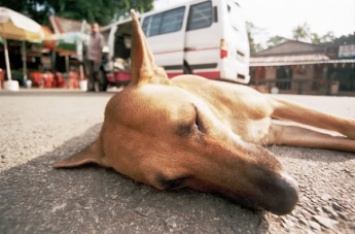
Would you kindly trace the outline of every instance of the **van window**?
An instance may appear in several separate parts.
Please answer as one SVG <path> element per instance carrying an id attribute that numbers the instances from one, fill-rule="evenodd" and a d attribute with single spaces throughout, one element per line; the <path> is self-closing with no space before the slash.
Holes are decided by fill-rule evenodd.
<path id="1" fill-rule="evenodd" d="M 187 31 L 195 30 L 209 27 L 212 23 L 213 18 L 212 15 L 212 5 L 211 1 L 207 1 L 205 2 L 200 3 L 193 5 L 191 5 L 189 15 L 188 23 L 187 27 Z"/>
<path id="2" fill-rule="evenodd" d="M 143 31 L 147 37 L 157 35 L 159 34 L 159 30 L 161 22 L 162 16 L 162 14 L 159 14 L 155 15 L 145 18 L 142 27 Z"/>
<path id="3" fill-rule="evenodd" d="M 147 37 L 174 32 L 178 31 L 181 29 L 184 16 L 185 8 L 186 7 L 180 7 L 175 9 L 164 12 L 150 16 L 146 17 L 143 22 L 142 27 L 143 31 Z"/>

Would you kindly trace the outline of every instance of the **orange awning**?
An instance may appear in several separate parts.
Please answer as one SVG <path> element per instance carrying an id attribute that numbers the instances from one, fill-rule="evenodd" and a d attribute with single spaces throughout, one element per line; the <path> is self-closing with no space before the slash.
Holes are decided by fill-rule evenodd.
<path id="1" fill-rule="evenodd" d="M 45 48 L 53 50 L 55 47 L 57 39 L 55 35 L 51 29 L 47 26 L 41 25 L 44 35 L 43 48 Z"/>

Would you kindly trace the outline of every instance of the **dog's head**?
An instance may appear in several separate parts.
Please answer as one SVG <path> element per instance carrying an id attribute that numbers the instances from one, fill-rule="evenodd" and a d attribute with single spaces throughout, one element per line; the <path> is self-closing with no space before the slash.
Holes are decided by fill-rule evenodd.
<path id="1" fill-rule="evenodd" d="M 90 162 L 113 168 L 131 178 L 163 190 L 170 189 L 189 188 L 204 192 L 218 193 L 238 201 L 245 201 L 249 205 L 263 208 L 277 214 L 285 214 L 291 211 L 298 199 L 297 186 L 293 179 L 286 175 L 277 159 L 268 151 L 262 147 L 243 141 L 241 137 L 235 134 L 230 128 L 220 121 L 202 99 L 183 89 L 171 84 L 164 70 L 156 66 L 152 55 L 147 45 L 138 20 L 132 11 L 133 24 L 132 45 L 132 57 L 131 84 L 111 99 L 106 107 L 104 123 L 99 138 L 91 147 L 67 160 L 56 163 L 54 167 L 71 167 Z"/>

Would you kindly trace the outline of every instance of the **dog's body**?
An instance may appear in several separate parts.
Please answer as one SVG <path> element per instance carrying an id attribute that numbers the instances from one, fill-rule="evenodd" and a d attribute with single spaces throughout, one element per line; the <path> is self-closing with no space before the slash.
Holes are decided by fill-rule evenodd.
<path id="1" fill-rule="evenodd" d="M 66 160 L 56 163 L 53 167 L 73 167 L 88 163 L 93 163 L 112 168 L 133 179 L 153 186 L 159 189 L 177 189 L 185 187 L 205 192 L 219 193 L 236 200 L 246 201 L 250 205 L 260 207 L 277 214 L 286 214 L 292 210 L 298 199 L 298 188 L 296 182 L 282 170 L 282 166 L 273 154 L 260 145 L 277 144 L 323 148 L 355 152 L 355 120 L 338 117 L 320 112 L 297 104 L 261 94 L 254 90 L 245 86 L 213 81 L 191 75 L 185 75 L 169 80 L 165 72 L 156 66 L 134 13 L 132 13 L 134 27 L 132 38 L 132 80 L 129 86 L 111 98 L 106 108 L 103 126 L 99 137 L 90 147 Z M 284 125 L 274 122 L 273 119 L 288 120 L 341 133 L 345 137 L 336 137 L 299 127 Z"/>

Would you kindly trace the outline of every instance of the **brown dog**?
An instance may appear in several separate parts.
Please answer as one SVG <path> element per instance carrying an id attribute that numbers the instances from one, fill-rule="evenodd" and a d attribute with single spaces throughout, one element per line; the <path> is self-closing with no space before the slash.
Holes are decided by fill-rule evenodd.
<path id="1" fill-rule="evenodd" d="M 355 152 L 355 120 L 342 118 L 330 115 L 283 100 L 261 94 L 248 87 L 213 81 L 192 75 L 185 75 L 169 80 L 164 70 L 157 67 L 150 50 L 147 45 L 138 20 L 132 10 L 133 25 L 132 40 L 132 79 L 130 85 L 111 99 L 106 106 L 104 123 L 100 134 L 97 139 L 90 147 L 66 160 L 53 164 L 56 168 L 77 166 L 87 163 L 96 163 L 105 167 L 109 167 L 137 181 L 145 183 L 161 190 L 187 188 L 205 192 L 218 193 L 238 201 L 245 201 L 250 205 L 262 208 L 277 214 L 287 214 L 293 209 L 298 200 L 298 188 L 296 182 L 284 172 L 280 163 L 273 154 L 259 145 L 276 144 L 323 148 Z M 273 118 L 288 120 L 341 133 L 345 137 L 336 137 L 299 127 L 283 125 L 273 122 Z"/>

